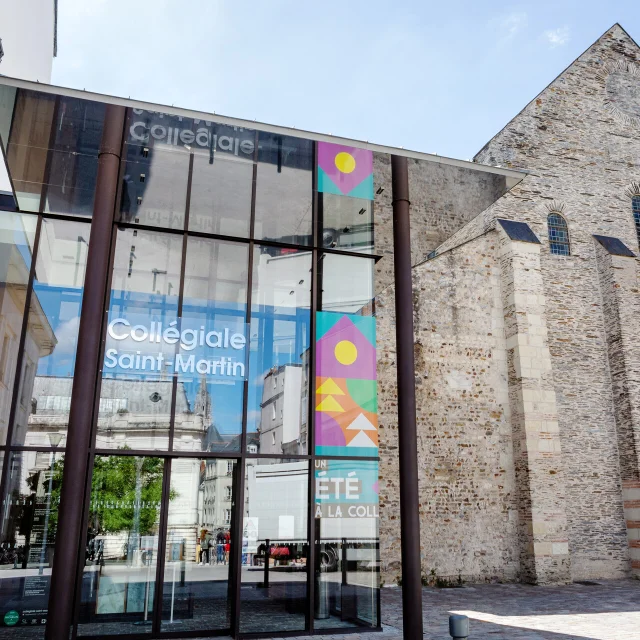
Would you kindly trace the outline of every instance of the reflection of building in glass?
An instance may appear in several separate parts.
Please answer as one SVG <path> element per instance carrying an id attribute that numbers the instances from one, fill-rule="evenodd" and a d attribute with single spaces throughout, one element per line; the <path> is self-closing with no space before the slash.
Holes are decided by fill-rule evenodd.
<path id="1" fill-rule="evenodd" d="M 37 298 L 31 297 L 31 316 L 25 340 L 23 352 L 23 368 L 21 378 L 16 382 L 19 386 L 14 422 L 17 428 L 14 432 L 14 442 L 21 442 L 20 425 L 25 425 L 27 416 L 31 413 L 34 382 L 37 370 L 38 360 L 51 354 L 55 348 L 57 341 L 50 324 Z M 11 368 L 15 368 L 21 327 L 10 321 L 19 317 L 14 308 L 24 308 L 24 288 L 8 285 L 0 295 L 2 319 L 0 326 L 0 406 L 0 434 L 6 433 L 10 412 L 12 385 L 6 384 L 12 373 Z M 10 307 L 14 307 L 13 313 Z M 49 446 L 48 441 L 45 446 Z"/>
<path id="2" fill-rule="evenodd" d="M 209 459 L 202 462 L 200 471 L 201 513 L 201 525 L 212 533 L 222 529 L 228 530 L 231 524 L 232 491 L 233 481 L 233 460 Z"/>
<path id="3" fill-rule="evenodd" d="M 156 432 L 166 433 L 170 421 L 172 380 L 157 381 L 104 379 L 102 383 L 103 396 L 100 400 L 98 422 L 100 426 L 97 442 L 99 448 L 128 446 L 148 450 L 160 446 Z M 65 429 L 68 418 L 73 378 L 37 376 L 31 380 L 33 391 L 30 395 L 30 409 L 26 434 L 18 435 L 26 446 L 48 446 L 47 434 Z M 204 397 L 205 405 L 195 408 L 188 402 L 183 384 L 178 384 L 175 413 L 175 437 L 197 452 L 205 440 L 219 439 L 212 424 L 211 406 L 205 391 L 199 391 L 198 397 Z"/>
<path id="4" fill-rule="evenodd" d="M 261 407 L 260 438 L 260 454 L 283 454 L 287 455 L 306 454 L 307 446 L 306 417 L 302 415 L 302 386 L 303 370 L 301 364 L 291 364 L 272 368 L 264 377 L 263 391 Z"/>

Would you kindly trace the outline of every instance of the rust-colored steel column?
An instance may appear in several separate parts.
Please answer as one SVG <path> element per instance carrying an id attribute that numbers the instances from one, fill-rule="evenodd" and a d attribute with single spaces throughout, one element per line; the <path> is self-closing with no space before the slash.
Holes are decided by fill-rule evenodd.
<path id="1" fill-rule="evenodd" d="M 410 230 L 410 208 L 407 158 L 391 155 L 392 181 L 394 256 L 398 409 L 399 461 L 403 606 L 403 636 L 405 640 L 422 640 L 423 636 L 419 501 L 418 482 L 415 383 L 413 308 Z"/>
<path id="2" fill-rule="evenodd" d="M 125 107 L 107 104 L 98 163 L 98 169 L 80 320 L 67 438 L 52 577 L 50 589 L 48 617 L 45 635 L 46 640 L 68 640 L 72 621 L 77 562 L 80 548 L 85 546 L 85 534 L 82 518 L 95 391 L 100 365 L 101 330 L 108 277 L 112 235 L 125 116 Z"/>

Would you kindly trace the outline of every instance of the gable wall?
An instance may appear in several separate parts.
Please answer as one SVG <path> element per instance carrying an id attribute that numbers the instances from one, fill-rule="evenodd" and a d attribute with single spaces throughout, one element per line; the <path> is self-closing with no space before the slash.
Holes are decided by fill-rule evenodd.
<path id="1" fill-rule="evenodd" d="M 527 221 L 542 241 L 541 261 L 547 308 L 549 340 L 558 408 L 566 488 L 572 579 L 615 578 L 629 573 L 629 560 L 623 511 L 616 427 L 602 301 L 596 263 L 596 248 L 592 234 L 616 236 L 635 252 L 639 247 L 626 188 L 640 179 L 640 49 L 617 25 L 597 42 L 516 117 L 475 158 L 480 162 L 528 170 L 528 177 L 492 207 L 493 216 Z M 562 203 L 571 236 L 571 257 L 562 257 L 549 254 L 546 221 L 549 203 Z M 624 106 L 626 115 L 617 109 Z"/>

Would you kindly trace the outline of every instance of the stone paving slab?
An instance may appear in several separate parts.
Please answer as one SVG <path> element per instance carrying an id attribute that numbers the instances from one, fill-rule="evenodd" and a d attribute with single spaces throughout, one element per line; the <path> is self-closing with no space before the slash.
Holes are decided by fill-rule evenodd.
<path id="1" fill-rule="evenodd" d="M 517 584 L 497 584 L 475 585 L 458 589 L 423 588 L 424 640 L 448 640 L 448 616 L 452 613 L 462 613 L 470 617 L 470 640 L 640 640 L 640 580 L 630 580 L 600 581 L 593 585 L 574 584 L 559 586 L 537 586 Z M 402 596 L 400 588 L 384 588 L 381 597 L 383 623 L 397 629 L 400 636 L 402 627 Z"/>

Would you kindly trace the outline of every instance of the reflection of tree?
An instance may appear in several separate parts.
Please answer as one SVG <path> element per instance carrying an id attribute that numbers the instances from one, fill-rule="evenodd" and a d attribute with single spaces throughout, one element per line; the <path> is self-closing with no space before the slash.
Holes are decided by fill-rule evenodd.
<path id="1" fill-rule="evenodd" d="M 157 525 L 162 493 L 163 461 L 159 458 L 150 457 L 138 458 L 143 461 L 138 471 L 135 456 L 95 457 L 92 486 L 91 508 L 89 520 L 90 526 L 98 533 L 112 533 L 131 529 L 135 515 L 139 516 L 139 530 L 141 534 L 153 531 Z M 136 495 L 136 484 L 137 480 L 139 484 L 139 499 Z M 176 496 L 170 494 L 170 499 Z"/>
<path id="2" fill-rule="evenodd" d="M 42 508 L 49 503 L 50 509 L 48 520 L 48 543 L 54 543 L 58 519 L 58 509 L 60 498 L 64 460 L 64 454 L 53 463 L 53 476 L 51 484 L 51 498 L 48 503 L 47 498 L 50 469 L 42 469 L 32 472 L 25 480 L 31 495 L 27 500 L 23 495 L 18 499 L 18 490 L 14 491 L 15 501 L 18 511 L 15 516 L 18 533 L 25 536 L 27 543 L 29 543 L 36 508 Z"/>

